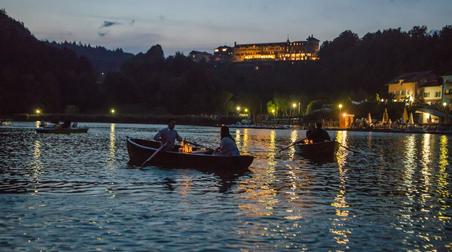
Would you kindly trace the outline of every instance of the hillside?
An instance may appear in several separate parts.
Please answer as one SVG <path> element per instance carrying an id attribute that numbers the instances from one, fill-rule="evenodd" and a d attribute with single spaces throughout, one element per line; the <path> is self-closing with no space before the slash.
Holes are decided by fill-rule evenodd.
<path id="1" fill-rule="evenodd" d="M 64 111 L 69 104 L 83 111 L 88 108 L 94 106 L 97 90 L 95 85 L 96 75 L 87 58 L 79 57 L 72 51 L 68 49 L 61 49 L 49 46 L 47 43 L 37 40 L 23 24 L 9 17 L 4 10 L 0 10 L 0 114 L 23 112 L 31 112 L 34 108 L 39 107 L 46 111 Z"/>
<path id="2" fill-rule="evenodd" d="M 120 49 L 113 50 L 109 50 L 104 47 L 99 46 L 93 47 L 90 45 L 84 45 L 80 43 L 70 42 L 64 42 L 60 43 L 54 42 L 48 43 L 55 47 L 62 48 L 62 49 L 66 48 L 71 50 L 75 52 L 78 56 L 82 56 L 87 58 L 95 68 L 97 72 L 103 72 L 105 73 L 118 71 L 123 64 L 128 60 L 134 56 L 133 54 L 124 52 Z"/>

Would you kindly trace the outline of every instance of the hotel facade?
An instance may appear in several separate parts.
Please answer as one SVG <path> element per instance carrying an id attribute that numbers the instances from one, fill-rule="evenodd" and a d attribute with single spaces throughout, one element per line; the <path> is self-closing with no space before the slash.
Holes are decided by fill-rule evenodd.
<path id="1" fill-rule="evenodd" d="M 235 63 L 248 62 L 281 62 L 288 61 L 286 62 L 303 61 L 318 61 L 318 52 L 320 48 L 320 41 L 311 35 L 307 39 L 306 41 L 293 41 L 287 40 L 286 42 L 266 43 L 240 44 L 234 43 L 234 47 L 221 46 L 215 49 L 214 52 L 218 59 L 228 59 L 225 61 L 231 61 Z"/>

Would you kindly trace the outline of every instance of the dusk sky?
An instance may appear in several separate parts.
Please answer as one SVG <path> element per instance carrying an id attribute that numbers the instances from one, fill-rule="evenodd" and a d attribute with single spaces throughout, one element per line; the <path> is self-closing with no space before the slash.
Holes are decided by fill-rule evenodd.
<path id="1" fill-rule="evenodd" d="M 220 0 L 140 0 L 128 1 L 98 0 L 0 0 L 0 8 L 4 8 L 10 16 L 23 22 L 37 38 L 44 40 L 71 41 L 101 45 L 111 49 L 122 48 L 126 51 L 134 53 L 145 51 L 151 46 L 158 43 L 162 45 L 167 55 L 180 51 L 187 53 L 192 50 L 212 51 L 217 45 L 233 45 L 234 41 L 238 43 L 286 41 L 288 35 L 291 40 L 304 40 L 312 34 L 321 41 L 333 39 L 344 30 L 352 30 L 361 36 L 368 32 L 374 32 L 381 29 L 402 27 L 405 31 L 416 25 L 425 25 L 434 30 L 452 24 L 452 0 Z"/>

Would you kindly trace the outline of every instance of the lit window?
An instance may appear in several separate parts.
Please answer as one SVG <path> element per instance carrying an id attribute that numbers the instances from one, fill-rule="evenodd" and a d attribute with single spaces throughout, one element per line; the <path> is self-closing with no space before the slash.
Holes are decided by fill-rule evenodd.
<path id="1" fill-rule="evenodd" d="M 428 92 L 424 92 L 423 96 L 426 97 L 424 98 L 430 97 L 430 93 Z"/>

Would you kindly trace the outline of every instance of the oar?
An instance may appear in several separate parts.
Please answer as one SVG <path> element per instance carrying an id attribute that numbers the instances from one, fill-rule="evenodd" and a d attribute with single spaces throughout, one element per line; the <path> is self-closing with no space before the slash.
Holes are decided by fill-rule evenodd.
<path id="1" fill-rule="evenodd" d="M 297 141 L 296 141 L 289 145 L 285 147 L 280 148 L 279 152 L 280 151 L 283 151 L 290 148 L 291 147 L 299 143 L 300 143 L 306 139 L 302 139 Z"/>
<path id="2" fill-rule="evenodd" d="M 143 167 L 157 155 L 167 144 L 167 143 L 163 144 L 162 143 L 161 147 L 158 148 L 149 158 L 144 161 L 141 165 Z"/>
<path id="3" fill-rule="evenodd" d="M 199 144 L 195 142 L 191 142 L 186 140 L 184 141 L 186 142 L 197 147 L 200 147 L 205 148 L 209 150 L 213 150 L 213 149 L 207 146 Z"/>
<path id="4" fill-rule="evenodd" d="M 363 153 L 363 152 L 351 149 L 349 147 L 345 146 L 340 143 L 336 141 L 339 145 L 341 147 L 351 152 L 363 155 L 372 155 L 370 156 L 374 155 L 375 157 L 375 154 L 373 153 Z"/>

